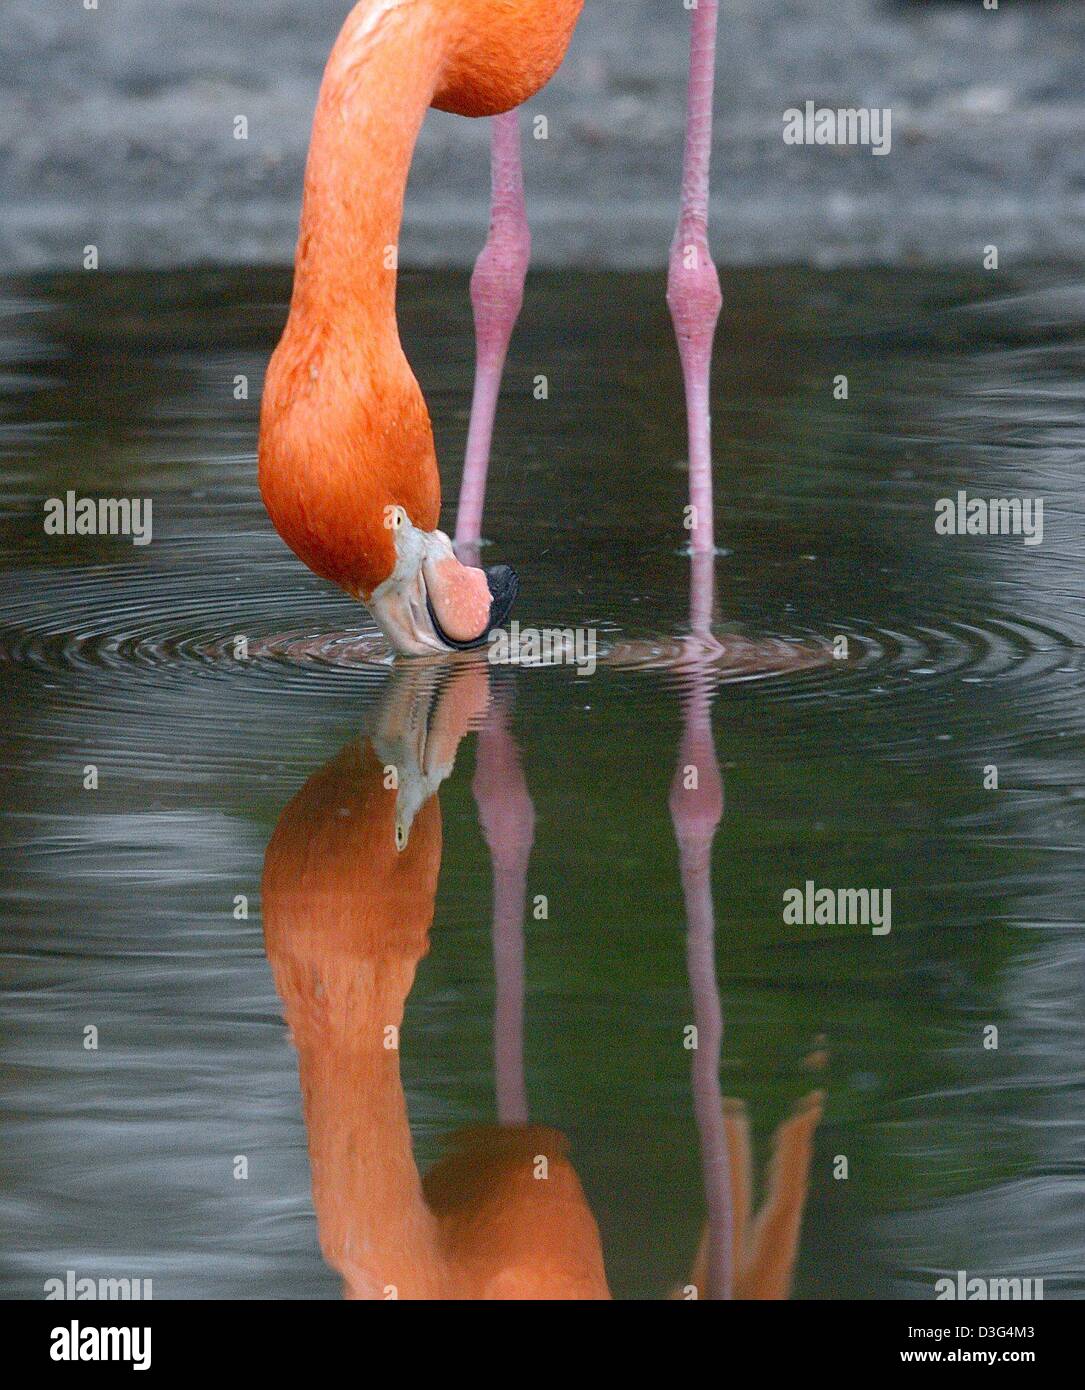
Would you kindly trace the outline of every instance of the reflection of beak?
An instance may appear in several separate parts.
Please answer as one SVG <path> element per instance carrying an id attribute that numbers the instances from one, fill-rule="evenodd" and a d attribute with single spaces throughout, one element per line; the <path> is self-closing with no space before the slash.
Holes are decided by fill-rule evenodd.
<path id="1" fill-rule="evenodd" d="M 504 623 L 518 592 L 518 578 L 508 565 L 497 565 L 486 571 L 460 563 L 445 532 L 420 532 L 401 511 L 395 527 L 396 564 L 393 574 L 372 593 L 368 605 L 382 631 L 398 654 L 422 655 L 475 648 L 484 645 L 492 631 Z"/>
<path id="2" fill-rule="evenodd" d="M 393 770 L 396 793 L 395 846 L 401 853 L 407 846 L 414 817 L 451 772 L 460 741 L 470 729 L 479 727 L 490 701 L 487 664 L 477 662 L 454 666 L 445 679 L 442 668 L 429 663 L 403 671 L 404 680 L 396 676 L 383 700 L 371 743 L 378 758 L 385 764 L 386 774 Z"/>

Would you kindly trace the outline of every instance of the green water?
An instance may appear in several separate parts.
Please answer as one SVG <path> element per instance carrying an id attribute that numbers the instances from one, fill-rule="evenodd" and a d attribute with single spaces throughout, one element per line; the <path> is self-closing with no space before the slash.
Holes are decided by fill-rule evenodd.
<path id="1" fill-rule="evenodd" d="M 679 851 L 668 799 L 694 694 L 707 695 L 725 805 L 711 850 L 715 966 L 724 1027 L 719 1088 L 750 1114 L 759 1201 L 774 1130 L 811 1089 L 825 1090 L 793 1280 L 797 1298 L 931 1297 L 943 1273 L 1043 1278 L 1045 1297 L 1082 1296 L 1085 732 L 1082 592 L 1085 302 L 1068 275 L 744 272 L 726 273 L 714 388 L 718 632 L 747 656 L 714 672 L 681 662 L 690 573 L 681 529 L 685 444 L 680 380 L 659 277 L 533 277 L 510 361 L 491 470 L 484 555 L 519 569 L 522 624 L 592 627 L 604 654 L 635 643 L 640 665 L 603 661 L 591 677 L 566 666 L 485 671 L 507 716 L 535 816 L 524 931 L 524 1076 L 531 1119 L 566 1134 L 616 1297 L 658 1297 L 685 1283 L 707 1206 L 687 1028 L 693 1017 Z M 261 374 L 286 312 L 287 275 L 258 272 L 5 281 L 0 342 L 4 841 L 0 872 L 0 949 L 4 962 L 0 1293 L 32 1297 L 63 1272 L 152 1278 L 155 1297 L 339 1297 L 340 1276 L 321 1259 L 295 1055 L 264 949 L 259 893 L 265 847 L 283 810 L 306 780 L 378 721 L 393 679 L 363 612 L 303 569 L 270 529 L 255 484 L 255 437 Z M 467 733 L 439 793 L 444 842 L 430 940 L 402 1021 L 402 1073 L 418 1170 L 430 1168 L 455 1130 L 495 1121 L 491 861 L 471 787 L 479 735 Z M 472 333 L 464 278 L 406 275 L 401 288 L 402 335 L 433 415 L 450 524 L 469 407 Z M 154 540 L 43 534 L 43 502 L 71 488 L 81 495 L 153 498 Z M 962 488 L 972 495 L 1044 497 L 1044 540 L 935 534 L 934 503 Z M 892 930 L 784 922 L 784 891 L 805 884 L 892 890 Z M 823 651 L 844 636 L 848 656 L 787 669 L 779 650 Z"/>

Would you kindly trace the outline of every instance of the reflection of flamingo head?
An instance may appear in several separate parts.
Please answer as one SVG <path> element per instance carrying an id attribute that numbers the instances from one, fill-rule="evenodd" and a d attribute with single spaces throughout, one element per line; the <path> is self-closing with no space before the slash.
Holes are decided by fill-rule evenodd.
<path id="1" fill-rule="evenodd" d="M 488 702 L 487 666 L 466 658 L 451 669 L 416 664 L 394 675 L 383 693 L 371 739 L 351 743 L 308 780 L 282 813 L 265 853 L 263 900 L 266 945 L 273 964 L 303 951 L 312 966 L 319 956 L 329 967 L 334 959 L 348 969 L 351 956 L 421 956 L 432 915 L 441 855 L 440 811 L 434 792 L 452 770 L 460 740 L 481 718 Z"/>
<path id="2" fill-rule="evenodd" d="M 307 1025 L 317 1019 L 350 1030 L 358 982 L 368 979 L 373 1005 L 387 994 L 394 1024 L 413 977 L 415 963 L 426 951 L 441 856 L 441 823 L 437 800 L 431 800 L 414 814 L 410 844 L 398 845 L 396 791 L 386 785 L 385 765 L 368 742 L 351 744 L 309 779 L 283 812 L 265 854 L 262 896 L 266 948 L 299 1050 L 307 1040 Z"/>
<path id="3" fill-rule="evenodd" d="M 374 725 L 371 745 L 385 767 L 385 783 L 396 792 L 395 844 L 399 850 L 406 847 L 414 817 L 452 770 L 459 745 L 466 732 L 481 725 L 489 702 L 489 679 L 487 667 L 476 658 L 464 657 L 451 669 L 429 665 L 398 673 L 385 692 Z"/>

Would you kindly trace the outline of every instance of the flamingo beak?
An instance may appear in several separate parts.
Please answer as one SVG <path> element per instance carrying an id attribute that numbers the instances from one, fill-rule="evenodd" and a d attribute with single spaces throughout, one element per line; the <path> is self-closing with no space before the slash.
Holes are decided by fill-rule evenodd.
<path id="1" fill-rule="evenodd" d="M 519 577 L 508 565 L 500 564 L 483 571 L 460 565 L 469 577 L 480 573 L 485 580 L 488 615 L 482 631 L 475 637 L 456 637 L 446 630 L 435 604 L 435 587 L 427 581 L 427 603 L 430 617 L 437 635 L 452 650 L 468 650 L 483 645 L 491 632 L 504 624 L 519 592 Z M 461 620 L 458 630 L 463 631 L 465 625 Z M 447 593 L 439 596 L 447 602 Z M 470 631 L 471 623 L 466 623 L 466 631 Z M 477 587 L 472 579 L 472 588 Z"/>
<path id="2" fill-rule="evenodd" d="M 462 564 L 455 556 L 448 536 L 441 531 L 424 532 L 415 528 L 404 515 L 395 528 L 397 562 L 393 574 L 374 591 L 367 604 L 397 654 L 421 655 L 478 648 L 485 645 L 492 631 L 505 622 L 520 588 L 515 572 L 508 565 L 498 565 L 486 570 Z"/>

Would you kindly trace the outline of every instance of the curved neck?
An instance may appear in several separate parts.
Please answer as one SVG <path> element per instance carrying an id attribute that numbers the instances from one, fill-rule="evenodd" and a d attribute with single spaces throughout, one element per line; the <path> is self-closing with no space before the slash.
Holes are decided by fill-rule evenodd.
<path id="1" fill-rule="evenodd" d="M 405 190 L 414 147 L 427 110 L 436 91 L 444 61 L 444 39 L 428 0 L 362 0 L 348 17 L 332 51 L 320 89 L 306 167 L 291 313 L 306 319 L 395 330 L 396 264 Z"/>

